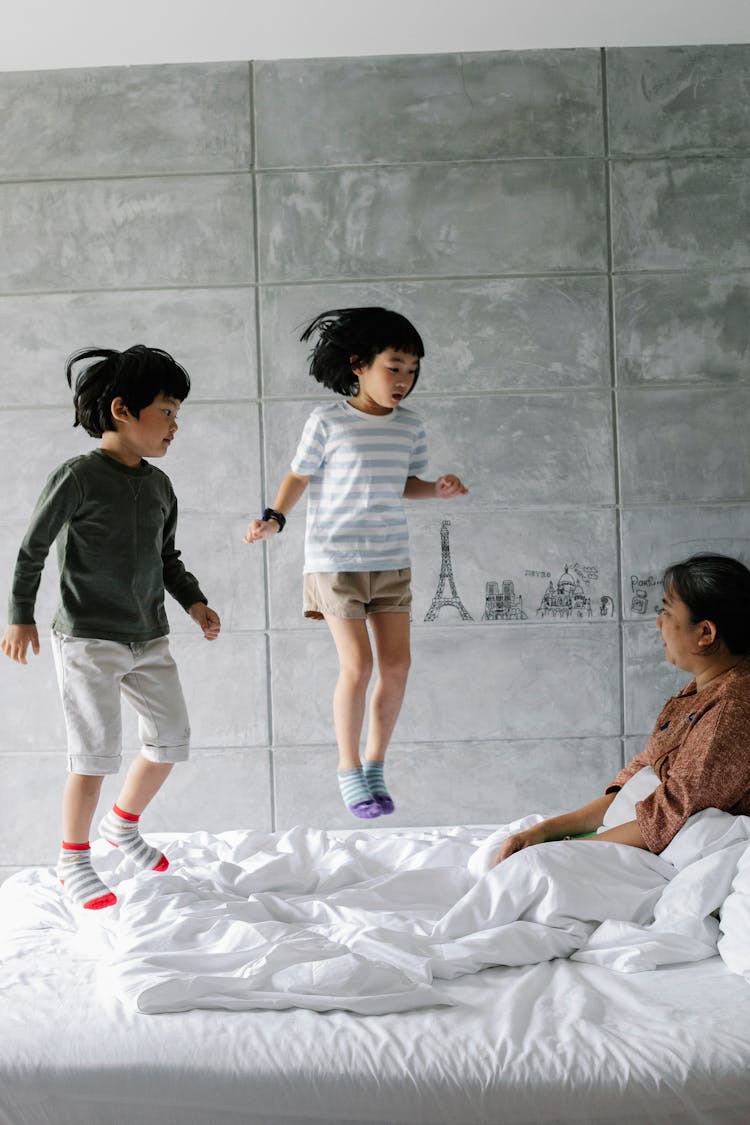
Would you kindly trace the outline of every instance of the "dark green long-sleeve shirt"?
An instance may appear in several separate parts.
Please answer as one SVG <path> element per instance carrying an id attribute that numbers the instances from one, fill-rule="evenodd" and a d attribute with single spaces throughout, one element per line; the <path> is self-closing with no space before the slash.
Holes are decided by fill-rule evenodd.
<path id="1" fill-rule="evenodd" d="M 52 544 L 56 540 L 60 579 L 60 602 L 52 627 L 67 635 L 106 639 L 125 643 L 151 640 L 170 632 L 164 606 L 165 588 L 186 610 L 197 601 L 207 602 L 195 577 L 186 570 L 175 547 L 177 500 L 167 475 L 146 461 L 131 469 L 99 450 L 67 460 L 51 474 L 37 503 L 18 556 L 9 604 L 9 624 L 34 624 L 34 606 L 43 567 Z"/>

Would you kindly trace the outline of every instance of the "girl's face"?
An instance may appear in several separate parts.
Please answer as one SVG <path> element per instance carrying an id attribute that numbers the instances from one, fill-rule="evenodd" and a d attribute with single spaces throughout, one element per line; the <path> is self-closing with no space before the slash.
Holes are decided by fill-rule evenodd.
<path id="1" fill-rule="evenodd" d="M 359 392 L 349 401 L 356 408 L 371 414 L 387 414 L 401 403 L 412 388 L 419 369 L 419 360 L 416 355 L 388 348 L 376 355 L 369 365 L 360 367 L 356 366 L 356 357 L 352 357 L 353 369 L 359 381 Z"/>

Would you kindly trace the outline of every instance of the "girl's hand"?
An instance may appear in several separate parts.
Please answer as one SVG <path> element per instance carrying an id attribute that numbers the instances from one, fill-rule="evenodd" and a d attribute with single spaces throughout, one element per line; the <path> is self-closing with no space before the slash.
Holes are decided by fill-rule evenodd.
<path id="1" fill-rule="evenodd" d="M 496 865 L 524 848 L 545 842 L 545 835 L 538 824 L 530 828 L 506 838 L 503 842 L 497 854 L 495 862 Z"/>
<path id="2" fill-rule="evenodd" d="M 458 477 L 452 474 L 447 474 L 437 479 L 435 483 L 435 490 L 437 495 L 442 498 L 447 498 L 468 493 L 468 489 L 464 486 Z"/>
<path id="3" fill-rule="evenodd" d="M 279 532 L 280 528 L 279 522 L 273 519 L 266 521 L 259 519 L 255 519 L 250 522 L 246 533 L 243 538 L 246 543 L 251 544 L 256 541 L 268 539 Z"/>

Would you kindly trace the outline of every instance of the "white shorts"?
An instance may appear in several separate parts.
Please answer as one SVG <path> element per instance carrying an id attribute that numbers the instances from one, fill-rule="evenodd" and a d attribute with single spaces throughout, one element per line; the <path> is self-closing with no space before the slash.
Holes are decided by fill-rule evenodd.
<path id="1" fill-rule="evenodd" d="M 121 697 L 125 698 L 139 716 L 138 728 L 144 757 L 156 763 L 173 763 L 186 760 L 189 754 L 190 727 L 186 707 L 175 662 L 171 655 L 167 636 L 141 643 L 129 644 L 100 639 L 71 637 L 52 631 L 52 646 L 66 725 L 68 746 L 68 767 L 71 772 L 96 776 L 118 773 L 122 751 Z"/>

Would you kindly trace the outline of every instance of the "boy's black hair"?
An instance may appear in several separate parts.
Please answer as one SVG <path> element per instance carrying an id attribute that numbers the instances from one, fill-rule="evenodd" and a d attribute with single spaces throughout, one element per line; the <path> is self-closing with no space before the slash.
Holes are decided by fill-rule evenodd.
<path id="1" fill-rule="evenodd" d="M 742 563 L 731 557 L 707 553 L 701 553 L 667 567 L 662 582 L 665 593 L 675 592 L 688 608 L 692 625 L 707 620 L 713 622 L 717 630 L 716 648 L 720 642 L 733 654 L 750 654 L 750 570 Z"/>
<path id="2" fill-rule="evenodd" d="M 122 351 L 103 348 L 89 348 L 80 350 L 71 355 L 66 364 L 66 375 L 69 386 L 73 389 L 75 414 L 74 426 L 81 425 L 92 437 L 101 437 L 105 431 L 114 431 L 116 427 L 111 411 L 111 402 L 120 396 L 132 415 L 139 417 L 140 411 L 151 404 L 159 394 L 182 401 L 189 395 L 190 379 L 185 369 L 163 350 L 139 344 Z M 95 360 L 78 373 L 73 387 L 73 366 L 85 360 Z"/>
<path id="3" fill-rule="evenodd" d="M 420 335 L 408 319 L 399 313 L 379 307 L 357 307 L 331 310 L 321 313 L 309 324 L 300 337 L 301 341 L 308 341 L 315 334 L 318 338 L 310 355 L 309 373 L 318 382 L 344 396 L 356 395 L 359 384 L 353 366 L 368 366 L 378 354 L 389 348 L 416 356 L 419 361 L 424 355 L 424 346 Z M 410 392 L 416 384 L 419 373 L 419 363 Z"/>

